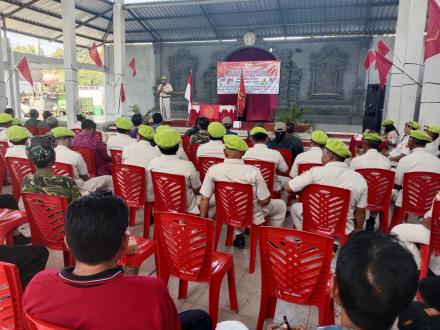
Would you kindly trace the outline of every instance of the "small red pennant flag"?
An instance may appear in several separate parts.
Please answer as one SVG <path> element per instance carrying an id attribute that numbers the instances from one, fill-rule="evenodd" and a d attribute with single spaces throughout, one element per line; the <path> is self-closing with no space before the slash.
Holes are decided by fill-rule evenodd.
<path id="1" fill-rule="evenodd" d="M 124 103 L 126 99 L 124 87 L 121 83 L 120 91 L 119 100 L 120 103 Z"/>
<path id="2" fill-rule="evenodd" d="M 371 50 L 369 50 L 367 55 L 364 61 L 364 67 L 367 71 L 371 65 L 376 59 L 375 52 Z"/>
<path id="3" fill-rule="evenodd" d="M 28 81 L 32 88 L 33 88 L 33 81 L 30 70 L 29 65 L 27 61 L 26 57 L 23 57 L 17 65 L 17 68 L 20 72 L 23 77 Z"/>
<path id="4" fill-rule="evenodd" d="M 431 0 L 429 4 L 429 10 L 427 26 L 427 34 L 425 40 L 425 51 L 424 58 L 425 60 L 435 55 L 440 53 L 440 5 L 436 0 Z"/>
<path id="5" fill-rule="evenodd" d="M 135 77 L 137 73 L 136 68 L 136 62 L 135 58 L 131 58 L 133 59 L 129 62 L 129 67 L 131 68 L 132 72 L 132 77 Z"/>
<path id="6" fill-rule="evenodd" d="M 376 52 L 383 56 L 386 56 L 390 51 L 391 50 L 389 46 L 382 41 L 382 39 L 380 39 L 377 46 Z"/>
<path id="7" fill-rule="evenodd" d="M 378 53 L 376 53 L 376 66 L 378 71 L 380 83 L 381 88 L 383 89 L 387 82 L 387 76 L 393 64 L 393 63 L 382 55 Z"/>
<path id="8" fill-rule="evenodd" d="M 90 57 L 95 63 L 98 67 L 102 67 L 102 62 L 98 51 L 95 43 L 94 42 L 91 48 L 89 48 L 89 55 Z"/>

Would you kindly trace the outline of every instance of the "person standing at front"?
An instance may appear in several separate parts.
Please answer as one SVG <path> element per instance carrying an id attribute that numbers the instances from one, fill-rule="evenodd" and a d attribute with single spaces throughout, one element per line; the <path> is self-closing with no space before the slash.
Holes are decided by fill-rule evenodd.
<path id="1" fill-rule="evenodd" d="M 169 119 L 171 117 L 170 100 L 171 97 L 173 93 L 173 89 L 171 84 L 168 81 L 166 76 L 162 76 L 161 79 L 161 84 L 158 86 L 157 93 L 159 96 L 159 100 L 160 112 L 163 118 Z"/>

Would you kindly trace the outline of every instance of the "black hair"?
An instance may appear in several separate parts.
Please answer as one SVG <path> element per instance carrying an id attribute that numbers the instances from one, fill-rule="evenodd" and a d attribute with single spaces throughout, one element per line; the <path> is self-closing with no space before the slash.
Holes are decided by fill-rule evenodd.
<path id="1" fill-rule="evenodd" d="M 413 257 L 410 252 L 399 244 L 398 240 L 395 236 L 367 231 L 362 231 L 353 235 L 341 249 L 337 260 L 336 273 L 336 281 L 342 306 L 353 323 L 362 330 L 383 330 L 390 329 L 399 313 L 410 304 L 416 294 L 418 278 L 418 270 Z"/>
<path id="2" fill-rule="evenodd" d="M 163 119 L 162 115 L 159 113 L 155 113 L 152 115 L 152 119 L 154 124 L 158 124 L 162 123 Z"/>
<path id="3" fill-rule="evenodd" d="M 10 114 L 13 118 L 15 115 L 14 110 L 11 108 L 6 108 L 4 109 L 4 113 Z"/>
<path id="4" fill-rule="evenodd" d="M 276 143 L 280 143 L 284 138 L 286 134 L 286 131 L 283 131 L 279 132 L 275 132 L 275 141 Z"/>
<path id="5" fill-rule="evenodd" d="M 83 122 L 82 121 L 86 119 L 86 117 L 85 116 L 81 114 L 78 114 L 76 115 L 77 121 Z"/>
<path id="6" fill-rule="evenodd" d="M 10 143 L 14 145 L 26 145 L 28 138 L 24 138 L 26 139 L 23 139 L 19 141 L 15 141 L 9 140 Z"/>
<path id="7" fill-rule="evenodd" d="M 387 133 L 388 133 L 392 131 L 396 131 L 397 134 L 400 135 L 397 130 L 395 126 L 393 125 L 395 124 L 391 124 L 389 125 L 384 125 L 384 132 Z"/>
<path id="8" fill-rule="evenodd" d="M 81 123 L 81 129 L 96 129 L 97 127 L 96 123 L 92 120 L 88 119 L 84 119 Z"/>
<path id="9" fill-rule="evenodd" d="M 252 140 L 256 142 L 261 142 L 268 138 L 268 135 L 264 133 L 258 133 L 251 135 Z"/>
<path id="10" fill-rule="evenodd" d="M 116 127 L 117 132 L 122 134 L 126 134 L 130 132 L 130 128 L 129 130 L 123 129 Z"/>
<path id="11" fill-rule="evenodd" d="M 432 141 L 438 140 L 436 139 L 439 137 L 439 133 L 431 133 L 430 131 L 430 134 L 432 134 Z"/>
<path id="12" fill-rule="evenodd" d="M 221 137 L 213 137 L 208 133 L 210 140 L 214 141 L 223 140 L 223 136 Z"/>
<path id="13" fill-rule="evenodd" d="M 420 294 L 422 297 L 424 302 L 435 308 L 440 311 L 440 276 L 429 276 L 424 279 L 420 281 L 418 286 Z"/>
<path id="14" fill-rule="evenodd" d="M 50 111 L 47 110 L 43 112 L 42 115 L 42 116 L 45 121 L 48 117 L 52 116 L 52 113 Z"/>
<path id="15" fill-rule="evenodd" d="M 29 113 L 29 117 L 34 118 L 38 118 L 39 116 L 39 112 L 35 109 L 30 109 Z"/>
<path id="16" fill-rule="evenodd" d="M 55 158 L 54 141 L 53 137 L 47 136 L 35 136 L 30 139 L 29 147 L 28 145 L 26 152 L 28 157 L 34 164 L 38 169 L 46 168 L 53 162 L 55 162 Z M 35 146 L 41 146 L 45 152 L 40 154 L 39 156 L 33 157 L 31 152 L 30 154 L 27 149 L 31 149 Z"/>
<path id="17" fill-rule="evenodd" d="M 142 124 L 143 123 L 143 119 L 142 114 L 138 113 L 137 113 L 132 116 L 131 120 L 134 126 L 138 126 Z"/>
<path id="18" fill-rule="evenodd" d="M 420 140 L 415 138 L 411 136 L 410 135 L 409 139 L 412 140 L 417 147 L 425 147 L 429 142 L 424 140 Z"/>
<path id="19" fill-rule="evenodd" d="M 207 129 L 209 125 L 209 119 L 205 117 L 199 117 L 198 120 L 198 125 L 201 130 L 207 130 Z"/>
<path id="20" fill-rule="evenodd" d="M 89 265 L 95 265 L 109 261 L 114 257 L 119 250 L 126 231 L 128 226 L 128 221 L 129 211 L 124 201 L 110 192 L 94 192 L 76 200 L 69 205 L 65 218 L 65 229 L 66 239 L 70 250 L 75 258 L 79 261 Z"/>
<path id="21" fill-rule="evenodd" d="M 286 132 L 290 134 L 293 133 L 294 133 L 295 128 L 295 124 L 291 122 L 287 122 L 286 125 Z"/>
<path id="22" fill-rule="evenodd" d="M 177 144 L 177 145 L 171 148 L 166 148 L 166 149 L 159 146 L 158 147 L 161 153 L 165 155 L 176 155 L 176 154 L 179 149 L 179 144 Z"/>
<path id="23" fill-rule="evenodd" d="M 380 148 L 381 142 L 369 140 L 365 140 L 364 138 L 364 144 L 370 149 L 374 149 L 379 150 Z"/>

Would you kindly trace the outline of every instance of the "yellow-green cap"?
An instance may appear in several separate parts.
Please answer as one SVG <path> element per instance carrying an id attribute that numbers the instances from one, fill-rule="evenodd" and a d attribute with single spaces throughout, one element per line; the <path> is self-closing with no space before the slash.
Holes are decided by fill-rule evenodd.
<path id="1" fill-rule="evenodd" d="M 236 135 L 225 135 L 223 138 L 225 145 L 226 148 L 231 150 L 235 150 L 243 152 L 246 152 L 249 148 L 245 141 Z"/>
<path id="2" fill-rule="evenodd" d="M 430 136 L 426 133 L 420 130 L 412 130 L 410 134 L 410 137 L 414 138 L 421 141 L 432 142 L 432 140 Z"/>
<path id="3" fill-rule="evenodd" d="M 352 156 L 350 151 L 347 145 L 343 142 L 339 140 L 335 139 L 328 139 L 327 144 L 326 142 L 325 148 L 334 153 L 344 158 L 349 158 Z"/>
<path id="4" fill-rule="evenodd" d="M 170 129 L 172 128 L 168 125 L 161 125 L 156 128 L 156 133 L 160 132 L 162 130 L 166 129 Z"/>
<path id="5" fill-rule="evenodd" d="M 154 140 L 157 145 L 162 148 L 166 149 L 170 149 L 174 147 L 180 143 L 181 137 L 178 131 L 177 131 L 173 129 L 162 129 L 154 135 Z"/>
<path id="6" fill-rule="evenodd" d="M 394 121 L 390 119 L 387 119 L 383 121 L 382 124 L 384 126 L 390 125 L 394 125 Z"/>
<path id="7" fill-rule="evenodd" d="M 266 129 L 262 127 L 255 127 L 250 131 L 250 135 L 254 135 L 259 133 L 268 135 L 268 133 Z"/>
<path id="8" fill-rule="evenodd" d="M 420 124 L 417 122 L 413 120 L 408 122 L 405 124 L 411 127 L 411 128 L 415 130 L 419 130 L 420 128 Z"/>
<path id="9" fill-rule="evenodd" d="M 167 80 L 167 77 L 166 76 L 162 76 L 161 79 L 162 80 Z"/>
<path id="10" fill-rule="evenodd" d="M 54 137 L 57 138 L 67 138 L 72 137 L 75 135 L 73 131 L 65 127 L 56 127 L 51 130 Z"/>
<path id="11" fill-rule="evenodd" d="M 317 130 L 312 133 L 311 140 L 316 143 L 321 145 L 325 145 L 327 143 L 328 139 L 328 137 L 326 133 L 322 131 Z"/>
<path id="12" fill-rule="evenodd" d="M 425 131 L 436 134 L 440 134 L 440 127 L 439 127 L 432 125 L 426 125 L 425 127 Z"/>
<path id="13" fill-rule="evenodd" d="M 13 118 L 10 114 L 4 113 L 0 113 L 0 124 L 5 124 L 3 123 L 11 122 Z"/>
<path id="14" fill-rule="evenodd" d="M 12 142 L 18 142 L 23 140 L 29 137 L 29 132 L 26 128 L 19 126 L 10 126 L 6 131 L 7 138 Z"/>
<path id="15" fill-rule="evenodd" d="M 122 117 L 120 117 L 115 120 L 115 126 L 120 129 L 125 130 L 129 130 L 133 128 L 133 123 L 128 118 Z"/>
<path id="16" fill-rule="evenodd" d="M 11 125 L 16 126 L 20 126 L 21 124 L 20 120 L 17 118 L 12 118 Z"/>
<path id="17" fill-rule="evenodd" d="M 154 137 L 155 132 L 153 128 L 151 126 L 142 124 L 138 127 L 138 131 L 137 131 L 139 135 L 149 140 L 152 140 Z"/>
<path id="18" fill-rule="evenodd" d="M 208 127 L 208 133 L 211 137 L 215 138 L 219 138 L 223 137 L 226 133 L 226 129 L 221 123 L 217 122 L 211 122 Z"/>
<path id="19" fill-rule="evenodd" d="M 382 138 L 376 133 L 364 133 L 363 136 L 364 140 L 379 142 L 382 142 Z"/>

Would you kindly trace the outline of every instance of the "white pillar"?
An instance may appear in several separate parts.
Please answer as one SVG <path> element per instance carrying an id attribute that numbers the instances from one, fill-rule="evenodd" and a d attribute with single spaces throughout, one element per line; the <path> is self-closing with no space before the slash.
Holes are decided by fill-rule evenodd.
<path id="1" fill-rule="evenodd" d="M 113 6 L 113 24 L 114 46 L 114 59 L 115 99 L 116 115 L 121 115 L 125 113 L 126 106 L 127 100 L 123 103 L 119 104 L 119 100 L 121 84 L 123 84 L 126 91 L 125 76 L 126 78 L 126 59 L 125 36 L 125 15 L 123 7 L 124 0 L 115 0 Z"/>
<path id="2" fill-rule="evenodd" d="M 2 37 L 0 33 L 0 109 L 2 109 L 6 108 L 7 103 L 6 90 L 6 85 L 4 71 L 5 68 L 4 63 L 4 54 L 3 50 Z"/>
<path id="3" fill-rule="evenodd" d="M 14 96 L 10 103 L 11 106 L 14 110 L 16 117 L 20 118 L 24 117 L 21 112 L 21 107 L 20 86 L 19 84 L 20 80 L 20 75 L 18 69 L 14 70 L 10 79 L 9 83 L 12 88 L 12 93 Z M 15 67 L 18 62 L 15 57 L 13 52 L 11 52 L 11 59 L 12 67 L 15 68 Z"/>
<path id="4" fill-rule="evenodd" d="M 16 93 L 14 87 L 13 80 L 12 76 L 15 69 L 15 64 L 13 60 L 12 59 L 12 53 L 9 40 L 7 37 L 4 38 L 6 51 L 6 56 L 8 64 L 7 71 L 7 80 L 6 85 L 8 88 L 8 96 L 9 94 L 8 102 L 8 106 L 13 107 L 15 104 Z M 1 111 L 3 110 L 2 108 Z"/>
<path id="5" fill-rule="evenodd" d="M 76 120 L 76 116 L 79 112 L 78 79 L 77 76 L 77 70 L 78 70 L 76 53 L 75 10 L 75 2 L 70 0 L 62 0 L 63 31 L 64 64 L 65 83 L 66 101 L 67 123 L 67 127 L 73 127 Z"/>
<path id="6" fill-rule="evenodd" d="M 426 60 L 425 64 L 424 73 L 423 86 L 420 107 L 420 112 L 419 119 L 420 123 L 425 124 L 432 124 L 440 126 L 440 58 L 440 54 L 438 54 Z"/>

